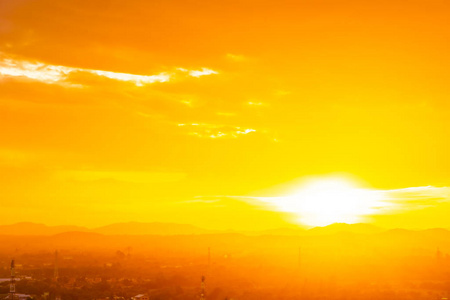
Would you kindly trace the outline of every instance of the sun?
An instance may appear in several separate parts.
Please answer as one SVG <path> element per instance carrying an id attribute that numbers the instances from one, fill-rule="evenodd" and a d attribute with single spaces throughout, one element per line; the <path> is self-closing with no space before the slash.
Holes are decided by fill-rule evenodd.
<path id="1" fill-rule="evenodd" d="M 373 214 L 376 208 L 381 206 L 382 198 L 380 194 L 373 190 L 358 187 L 355 181 L 345 178 L 317 178 L 305 182 L 291 195 L 276 203 L 279 209 L 283 211 L 293 213 L 298 216 L 299 223 L 311 226 L 323 226 L 335 223 L 354 223 L 363 222 L 368 215 Z"/>

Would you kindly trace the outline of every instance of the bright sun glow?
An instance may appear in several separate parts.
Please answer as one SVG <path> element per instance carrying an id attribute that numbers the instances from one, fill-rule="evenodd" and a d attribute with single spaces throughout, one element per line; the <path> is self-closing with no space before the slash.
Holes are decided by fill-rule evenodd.
<path id="1" fill-rule="evenodd" d="M 376 191 L 367 189 L 360 188 L 353 182 L 347 179 L 341 178 L 327 178 L 307 181 L 291 196 L 281 199 L 275 203 L 280 210 L 297 214 L 301 223 L 312 226 L 323 226 L 335 223 L 356 223 L 364 221 L 364 217 L 373 213 L 375 209 L 384 206 L 382 202 L 382 195 Z"/>

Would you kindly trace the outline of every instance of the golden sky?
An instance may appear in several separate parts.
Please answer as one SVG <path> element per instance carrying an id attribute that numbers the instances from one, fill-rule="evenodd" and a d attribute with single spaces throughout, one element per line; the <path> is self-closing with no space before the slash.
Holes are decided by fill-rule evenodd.
<path id="1" fill-rule="evenodd" d="M 384 227 L 448 227 L 450 174 L 449 141 L 450 120 L 449 81 L 450 2 L 443 0 L 399 0 L 201 1 L 159 0 L 155 1 L 79 0 L 1 0 L 0 5 L 0 184 L 2 206 L 0 224 L 22 221 L 93 226 L 128 221 L 189 223 L 209 228 L 261 229 L 288 226 L 292 220 L 291 211 L 278 203 L 275 210 L 270 206 L 305 178 L 353 177 L 360 187 L 383 194 L 383 205 L 371 205 L 365 220 Z"/>

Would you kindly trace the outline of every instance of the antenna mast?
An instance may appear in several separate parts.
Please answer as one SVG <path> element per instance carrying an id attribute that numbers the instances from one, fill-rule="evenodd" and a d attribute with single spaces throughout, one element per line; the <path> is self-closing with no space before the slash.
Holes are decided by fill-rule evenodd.
<path id="1" fill-rule="evenodd" d="M 59 282 L 58 284 L 59 272 L 58 256 L 58 252 L 56 249 L 55 253 L 54 274 L 55 294 L 56 292 L 55 300 L 61 300 Z"/>
<path id="2" fill-rule="evenodd" d="M 11 271 L 10 286 L 10 290 L 9 295 L 10 293 L 10 299 L 15 299 L 15 265 L 14 258 L 11 262 Z"/>
<path id="3" fill-rule="evenodd" d="M 205 276 L 202 276 L 201 281 L 201 289 L 200 300 L 206 300 L 205 291 Z"/>

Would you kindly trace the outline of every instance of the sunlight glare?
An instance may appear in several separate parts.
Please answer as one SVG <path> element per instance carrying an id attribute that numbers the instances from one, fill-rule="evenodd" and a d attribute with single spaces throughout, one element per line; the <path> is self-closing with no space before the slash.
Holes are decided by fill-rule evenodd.
<path id="1" fill-rule="evenodd" d="M 305 182 L 296 192 L 285 201 L 278 202 L 279 208 L 285 211 L 294 213 L 298 215 L 300 223 L 312 226 L 323 226 L 335 223 L 356 223 L 364 221 L 364 218 L 374 212 L 376 208 L 383 206 L 382 201 L 382 195 L 373 190 L 359 188 L 357 184 L 346 178 L 327 178 L 323 179 L 316 179 Z"/>

